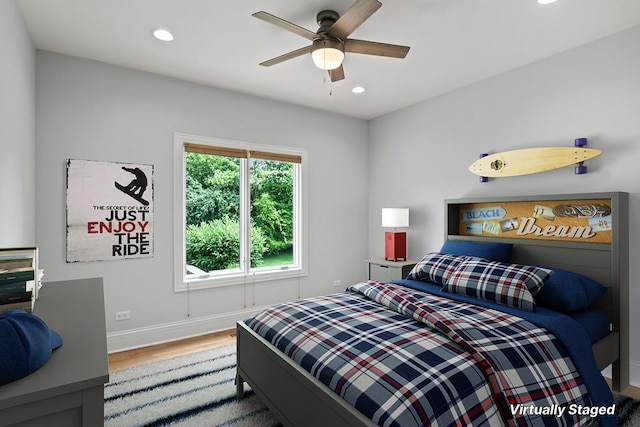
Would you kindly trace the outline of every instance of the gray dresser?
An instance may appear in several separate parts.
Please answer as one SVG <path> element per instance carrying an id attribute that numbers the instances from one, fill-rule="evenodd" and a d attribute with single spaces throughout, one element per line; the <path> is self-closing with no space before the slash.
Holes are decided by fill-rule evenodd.
<path id="1" fill-rule="evenodd" d="M 109 380 L 103 286 L 101 278 L 48 282 L 41 288 L 34 313 L 62 336 L 64 342 L 40 369 L 28 376 L 0 387 L 0 426 L 102 426 L 104 422 L 104 384 Z"/>

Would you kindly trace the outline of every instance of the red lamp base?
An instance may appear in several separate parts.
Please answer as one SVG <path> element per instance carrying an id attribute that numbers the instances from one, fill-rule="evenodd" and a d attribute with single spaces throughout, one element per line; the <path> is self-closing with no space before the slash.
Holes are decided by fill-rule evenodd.
<path id="1" fill-rule="evenodd" d="M 385 232 L 385 260 L 398 261 L 407 261 L 406 252 L 406 232 L 387 231 L 389 232 Z"/>

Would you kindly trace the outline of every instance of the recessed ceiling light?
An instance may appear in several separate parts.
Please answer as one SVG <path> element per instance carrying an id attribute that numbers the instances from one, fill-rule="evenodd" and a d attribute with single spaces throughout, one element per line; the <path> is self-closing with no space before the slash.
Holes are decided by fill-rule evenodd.
<path id="1" fill-rule="evenodd" d="M 366 89 L 364 87 L 360 86 L 357 86 L 352 89 L 352 92 L 356 94 L 360 94 L 364 92 L 365 92 Z"/>
<path id="2" fill-rule="evenodd" d="M 164 29 L 157 29 L 153 31 L 154 38 L 155 37 L 160 40 L 165 41 L 171 41 L 175 38 L 174 37 L 168 30 Z"/>
<path id="3" fill-rule="evenodd" d="M 538 0 L 538 3 L 544 5 L 553 3 L 557 0 Z"/>

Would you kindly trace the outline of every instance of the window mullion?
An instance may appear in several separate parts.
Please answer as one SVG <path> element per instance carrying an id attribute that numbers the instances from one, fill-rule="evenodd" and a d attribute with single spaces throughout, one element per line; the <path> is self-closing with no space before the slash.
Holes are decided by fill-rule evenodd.
<path id="1" fill-rule="evenodd" d="M 294 164 L 293 169 L 294 178 L 293 181 L 293 214 L 294 218 L 293 223 L 293 242 L 294 240 L 293 262 L 296 267 L 301 267 L 301 222 L 302 224 L 301 215 L 301 196 L 299 183 L 301 182 L 300 169 L 300 164 Z"/>
<path id="2" fill-rule="evenodd" d="M 241 167 L 240 171 L 241 175 L 240 184 L 240 270 L 246 275 L 248 275 L 250 271 L 251 261 L 250 255 L 251 251 L 250 236 L 250 159 L 241 159 Z"/>

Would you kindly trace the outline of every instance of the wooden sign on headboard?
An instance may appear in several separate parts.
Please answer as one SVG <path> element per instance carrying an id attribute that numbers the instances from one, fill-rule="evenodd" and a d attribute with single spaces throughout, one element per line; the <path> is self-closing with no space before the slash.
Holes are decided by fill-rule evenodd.
<path id="1" fill-rule="evenodd" d="M 459 209 L 459 235 L 513 238 L 520 238 L 580 242 L 611 243 L 611 232 L 614 225 L 612 221 L 612 208 L 610 199 L 590 199 L 586 200 L 521 201 L 490 203 L 478 203 L 460 204 Z"/>

